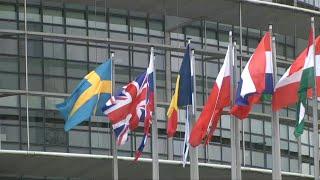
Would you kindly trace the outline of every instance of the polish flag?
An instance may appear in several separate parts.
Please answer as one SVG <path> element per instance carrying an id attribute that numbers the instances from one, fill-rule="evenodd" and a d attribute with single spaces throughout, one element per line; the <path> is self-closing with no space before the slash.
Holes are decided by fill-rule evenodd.
<path id="1" fill-rule="evenodd" d="M 220 71 L 214 84 L 207 102 L 204 107 L 201 113 L 199 118 L 193 128 L 190 136 L 189 143 L 194 147 L 198 146 L 201 142 L 207 135 L 207 142 L 209 142 L 217 126 L 222 112 L 224 107 L 230 106 L 230 83 L 231 79 L 230 64 L 231 62 L 233 66 L 234 59 L 230 59 L 230 52 L 234 58 L 233 51 L 229 47 L 227 51 L 223 65 Z M 210 131 L 208 134 L 208 129 Z"/>

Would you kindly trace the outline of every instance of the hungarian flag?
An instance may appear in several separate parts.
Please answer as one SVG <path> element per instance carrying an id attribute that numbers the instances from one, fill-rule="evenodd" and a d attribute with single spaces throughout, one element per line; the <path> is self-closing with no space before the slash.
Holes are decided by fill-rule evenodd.
<path id="1" fill-rule="evenodd" d="M 296 127 L 294 133 L 297 138 L 303 133 L 304 125 L 304 118 L 306 105 L 307 101 L 307 97 L 311 97 L 312 93 L 311 91 L 314 86 L 314 55 L 313 32 L 313 28 L 310 31 L 308 46 L 296 59 L 293 63 L 288 69 L 276 85 L 272 105 L 273 110 L 276 111 L 280 109 L 297 103 Z M 320 51 L 319 40 L 319 36 L 316 41 L 316 59 L 319 59 Z M 319 65 L 317 65 L 317 80 L 318 84 L 320 81 L 319 76 L 320 74 L 318 68 Z M 317 93 L 319 96 L 319 88 L 317 88 Z M 317 64 L 319 63 L 319 60 L 317 60 Z"/>
<path id="2" fill-rule="evenodd" d="M 190 137 L 189 142 L 193 147 L 198 146 L 201 142 L 207 135 L 207 139 L 206 143 L 209 142 L 217 126 L 222 112 L 224 107 L 230 106 L 230 80 L 231 82 L 230 74 L 231 76 L 230 69 L 230 64 L 234 62 L 233 59 L 230 59 L 230 53 L 233 54 L 233 50 L 229 47 L 227 51 L 223 65 L 220 71 L 214 84 L 207 102 L 204 107 L 201 113 L 199 118 L 193 128 Z M 208 133 L 209 128 L 210 132 Z"/>
<path id="3" fill-rule="evenodd" d="M 273 67 L 271 45 L 271 39 L 270 34 L 271 33 L 267 32 L 262 39 L 258 45 L 253 55 L 251 56 L 242 73 L 240 81 L 238 82 L 238 86 L 236 94 L 236 99 L 235 104 L 231 111 L 233 115 L 240 119 L 246 118 L 251 110 L 253 105 L 260 102 L 261 98 L 268 97 L 273 94 Z"/>
<path id="4" fill-rule="evenodd" d="M 176 82 L 176 84 L 175 91 L 170 104 L 167 114 L 168 117 L 167 130 L 168 137 L 173 137 L 176 131 L 178 121 L 179 113 L 179 108 L 181 108 L 192 104 L 192 86 L 191 67 L 190 63 L 191 59 L 190 52 L 190 46 L 188 43 L 184 56 Z"/>

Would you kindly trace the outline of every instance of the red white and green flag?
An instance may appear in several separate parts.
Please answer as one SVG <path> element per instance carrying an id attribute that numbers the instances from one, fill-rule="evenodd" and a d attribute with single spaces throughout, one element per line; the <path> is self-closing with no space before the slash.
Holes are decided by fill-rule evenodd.
<path id="1" fill-rule="evenodd" d="M 303 133 L 304 125 L 304 118 L 307 102 L 307 98 L 312 96 L 311 90 L 314 86 L 314 58 L 315 56 L 313 39 L 313 28 L 310 31 L 308 46 L 296 59 L 293 63 L 281 78 L 276 85 L 272 104 L 274 112 L 283 108 L 292 105 L 296 103 L 297 107 L 296 122 L 295 132 L 294 133 L 297 138 Z M 316 41 L 316 59 L 320 59 L 319 36 Z M 318 81 L 320 74 L 320 68 L 317 73 L 317 80 Z M 319 96 L 319 88 L 317 88 L 317 93 Z M 316 67 L 318 68 L 318 64 Z"/>

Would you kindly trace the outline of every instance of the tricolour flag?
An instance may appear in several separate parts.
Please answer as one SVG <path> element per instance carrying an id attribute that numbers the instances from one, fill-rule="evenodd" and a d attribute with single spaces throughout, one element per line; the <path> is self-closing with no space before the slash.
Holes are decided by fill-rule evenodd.
<path id="1" fill-rule="evenodd" d="M 304 118 L 306 105 L 308 96 L 311 97 L 312 95 L 311 89 L 314 87 L 314 54 L 313 33 L 313 29 L 310 30 L 308 46 L 296 59 L 293 63 L 287 70 L 276 85 L 273 99 L 272 104 L 273 110 L 276 111 L 280 109 L 297 103 L 296 127 L 294 133 L 297 138 L 303 133 L 304 125 Z M 320 38 L 318 37 L 316 41 L 316 54 L 317 64 L 319 64 L 320 56 Z M 317 82 L 319 82 L 319 77 L 320 73 L 317 66 Z M 317 88 L 318 96 L 319 94 L 319 88 Z"/>
<path id="2" fill-rule="evenodd" d="M 66 121 L 64 128 L 66 132 L 67 131 L 84 121 L 89 120 L 91 115 L 96 115 L 101 114 L 101 108 L 104 103 L 110 98 L 112 90 L 111 72 L 112 64 L 111 60 L 108 60 L 102 64 L 88 74 L 84 78 L 77 86 L 73 91 L 68 99 L 63 103 L 57 105 L 57 108 L 60 112 Z"/>
<path id="3" fill-rule="evenodd" d="M 152 113 L 154 110 L 154 98 L 153 75 L 154 69 L 153 54 L 151 54 L 149 66 L 146 71 L 140 74 L 135 80 L 131 82 L 127 85 L 122 88 L 122 90 L 112 97 L 106 103 L 102 110 L 109 120 L 111 121 L 113 129 L 114 130 L 118 145 L 123 145 L 127 140 L 129 132 L 135 130 L 139 126 L 139 122 L 144 123 L 144 135 L 137 151 L 135 161 L 141 156 L 149 135 L 149 131 L 151 123 L 152 117 Z"/>
<path id="4" fill-rule="evenodd" d="M 189 143 L 194 147 L 199 145 L 203 139 L 207 136 L 207 140 L 206 142 L 207 144 L 210 140 L 219 122 L 220 117 L 224 107 L 230 106 L 230 90 L 231 78 L 230 65 L 234 63 L 233 59 L 230 59 L 230 52 L 233 58 L 233 50 L 229 47 L 226 54 L 224 62 L 211 91 L 210 95 L 201 113 L 199 118 L 193 128 L 191 132 Z M 209 129 L 209 134 L 208 132 Z"/>
<path id="5" fill-rule="evenodd" d="M 235 104 L 231 111 L 233 115 L 240 119 L 243 119 L 247 117 L 252 108 L 252 106 L 260 101 L 262 97 L 267 97 L 273 95 L 273 67 L 271 47 L 271 39 L 270 34 L 271 33 L 267 32 L 262 39 L 258 45 L 253 55 L 251 56 L 242 73 L 240 81 L 238 82 L 238 86 L 236 94 L 236 99 Z"/>
<path id="6" fill-rule="evenodd" d="M 188 43 L 184 56 L 176 82 L 176 86 L 175 91 L 170 104 L 167 114 L 168 118 L 167 129 L 167 133 L 169 137 L 173 137 L 176 131 L 178 121 L 179 113 L 179 108 L 181 108 L 192 104 L 192 91 L 193 85 L 191 75 L 191 68 L 190 63 L 191 59 L 190 52 L 190 46 Z"/>
<path id="7" fill-rule="evenodd" d="M 190 122 L 189 109 L 188 105 L 192 105 L 193 101 L 192 95 L 193 91 L 193 76 L 194 74 L 191 69 L 191 55 L 190 44 L 188 44 L 184 55 L 182 63 L 180 67 L 179 73 L 177 78 L 175 91 L 170 104 L 167 114 L 168 117 L 167 130 L 168 137 L 173 137 L 176 131 L 179 115 L 179 108 L 186 107 L 186 111 L 185 132 L 183 148 L 183 161 L 182 159 L 183 166 L 185 166 L 188 154 L 189 146 L 189 136 L 190 136 L 189 132 Z"/>

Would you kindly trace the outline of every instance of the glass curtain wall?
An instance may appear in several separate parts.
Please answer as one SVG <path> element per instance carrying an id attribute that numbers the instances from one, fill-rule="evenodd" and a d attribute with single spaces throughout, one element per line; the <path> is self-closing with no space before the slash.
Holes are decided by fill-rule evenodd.
<path id="1" fill-rule="evenodd" d="M 11 92 L 8 96 L 0 97 L 0 130 L 1 149 L 16 150 L 27 150 L 27 110 L 29 115 L 30 150 L 54 152 L 62 152 L 111 155 L 111 134 L 109 122 L 103 117 L 92 117 L 89 121 L 82 123 L 67 133 L 63 131 L 64 121 L 57 111 L 55 105 L 63 101 L 85 75 L 107 59 L 111 51 L 115 52 L 115 77 L 116 89 L 120 88 L 132 80 L 147 67 L 149 54 L 149 47 L 135 46 L 128 43 L 118 44 L 105 41 L 95 41 L 94 38 L 109 38 L 113 40 L 164 45 L 168 43 L 174 47 L 185 47 L 187 38 L 191 38 L 192 44 L 196 51 L 197 114 L 199 115 L 206 100 L 223 62 L 223 58 L 199 53 L 200 49 L 210 52 L 225 52 L 228 44 L 228 31 L 232 30 L 235 35 L 235 39 L 239 45 L 239 26 L 222 22 L 209 21 L 205 19 L 191 21 L 178 16 L 159 16 L 142 12 L 138 12 L 109 8 L 105 2 L 99 1 L 90 1 L 86 4 L 41 0 L 29 1 L 27 5 L 27 30 L 35 34 L 27 36 L 27 51 L 25 53 L 24 32 L 24 5 L 19 1 L 12 1 L 0 0 L 0 93 Z M 157 88 L 158 105 L 157 110 L 159 131 L 159 158 L 168 159 L 172 151 L 174 160 L 181 161 L 184 132 L 184 119 L 180 118 L 179 123 L 178 131 L 173 139 L 173 146 L 169 146 L 166 134 L 167 110 L 169 103 L 167 96 L 171 96 L 174 90 L 176 78 L 183 56 L 183 52 L 156 48 Z M 270 103 L 263 103 L 255 106 L 249 118 L 243 121 L 244 133 L 242 139 L 245 143 L 245 160 L 243 166 L 272 169 L 271 121 L 270 116 L 271 110 Z M 280 123 L 282 166 L 283 171 L 312 174 L 313 164 L 312 127 L 307 125 L 301 139 L 301 147 L 293 135 L 295 120 L 295 107 L 290 107 L 280 111 Z M 230 141 L 231 136 L 229 115 L 223 115 L 213 138 L 207 147 L 199 146 L 199 162 L 223 164 L 231 164 L 230 156 L 231 152 Z M 278 76 L 281 77 L 292 61 L 306 46 L 306 39 L 300 38 L 293 34 L 276 34 L 278 58 L 282 60 L 278 65 Z M 267 28 L 261 29 L 254 29 L 246 26 L 245 17 L 242 30 L 244 64 L 253 52 Z M 122 156 L 133 156 L 143 136 L 143 127 L 139 127 L 137 131 L 130 133 L 128 141 L 124 146 L 119 147 L 118 154 Z M 149 140 L 142 157 L 151 158 L 151 145 Z M 26 68 L 28 75 L 29 91 L 27 108 L 26 93 L 20 93 L 26 91 Z M 186 111 L 180 110 L 180 117 L 184 117 Z M 299 162 L 299 151 L 301 151 L 302 162 Z M 28 61 L 27 68 L 25 60 L 26 53 Z M 36 35 L 36 33 L 46 33 L 46 35 Z M 244 18 L 246 12 L 244 7 Z"/>

